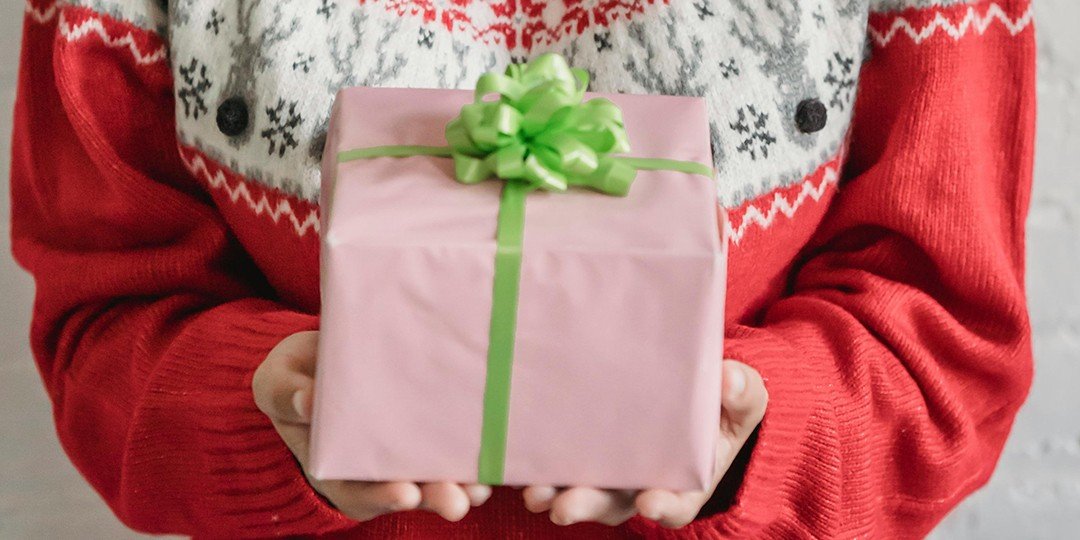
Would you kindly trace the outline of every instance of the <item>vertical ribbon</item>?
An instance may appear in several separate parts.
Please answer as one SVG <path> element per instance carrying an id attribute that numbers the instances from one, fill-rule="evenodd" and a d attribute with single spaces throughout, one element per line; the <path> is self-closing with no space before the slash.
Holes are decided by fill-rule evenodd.
<path id="1" fill-rule="evenodd" d="M 478 480 L 480 484 L 499 485 L 503 483 L 509 416 L 510 390 L 514 352 L 522 255 L 526 194 L 534 188 L 522 182 L 507 182 L 502 190 L 497 226 L 493 292 L 483 409 L 483 416 L 478 471 Z"/>

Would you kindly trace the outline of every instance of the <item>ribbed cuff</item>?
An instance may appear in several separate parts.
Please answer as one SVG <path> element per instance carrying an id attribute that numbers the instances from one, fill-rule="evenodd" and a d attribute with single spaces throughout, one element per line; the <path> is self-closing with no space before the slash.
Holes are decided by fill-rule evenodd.
<path id="1" fill-rule="evenodd" d="M 267 301 L 242 300 L 214 308 L 188 321 L 152 374 L 130 431 L 124 463 L 124 490 L 131 509 L 150 509 L 157 516 L 143 516 L 142 523 L 190 523 L 191 531 L 165 531 L 217 537 L 261 537 L 330 531 L 353 523 L 327 505 L 308 485 L 294 458 L 268 420 L 255 406 L 251 386 L 252 373 L 273 347 L 289 334 L 318 328 L 318 317 L 287 311 Z"/>
<path id="2" fill-rule="evenodd" d="M 800 447 L 810 428 L 811 414 L 823 396 L 810 381 L 828 380 L 809 373 L 815 366 L 805 361 L 807 351 L 767 330 L 739 326 L 729 330 L 725 345 L 725 358 L 744 362 L 760 372 L 769 395 L 769 402 L 741 485 L 730 508 L 720 513 L 700 518 L 678 530 L 665 529 L 654 522 L 638 517 L 630 523 L 631 528 L 647 538 L 667 539 L 698 538 L 702 539 L 739 538 L 763 538 L 798 534 L 798 521 L 792 502 L 800 464 Z"/>

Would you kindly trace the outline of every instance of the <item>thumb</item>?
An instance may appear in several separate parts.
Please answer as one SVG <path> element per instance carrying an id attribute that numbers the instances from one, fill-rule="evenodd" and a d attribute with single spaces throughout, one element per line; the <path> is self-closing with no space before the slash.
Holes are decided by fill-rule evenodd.
<path id="1" fill-rule="evenodd" d="M 725 360 L 723 364 L 723 388 L 721 396 L 721 427 L 727 435 L 741 442 L 745 440 L 761 421 L 764 415 L 768 400 L 768 394 L 761 376 L 756 370 L 745 364 L 732 360 Z"/>
<path id="2" fill-rule="evenodd" d="M 313 377 L 317 346 L 318 332 L 303 332 L 287 337 L 275 347 L 257 369 L 252 380 L 252 388 L 255 402 L 259 409 L 276 423 L 305 425 L 310 423 L 314 382 Z"/>

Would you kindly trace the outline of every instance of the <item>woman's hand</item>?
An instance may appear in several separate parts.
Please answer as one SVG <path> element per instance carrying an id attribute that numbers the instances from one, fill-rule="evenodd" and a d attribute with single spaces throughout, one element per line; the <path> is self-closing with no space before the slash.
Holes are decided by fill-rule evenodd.
<path id="1" fill-rule="evenodd" d="M 551 520 L 556 524 L 563 525 L 589 521 L 610 525 L 618 525 L 638 514 L 671 528 L 677 528 L 689 524 L 700 511 L 746 441 L 763 417 L 769 399 L 762 380 L 757 371 L 739 362 L 726 360 L 723 367 L 722 410 L 715 476 L 711 489 L 707 492 L 677 493 L 665 490 L 625 491 L 602 490 L 586 487 L 572 487 L 559 490 L 552 487 L 527 487 L 523 493 L 526 507 L 533 512 L 549 512 Z"/>
<path id="2" fill-rule="evenodd" d="M 255 403 L 271 420 L 278 433 L 306 472 L 307 467 L 318 331 L 296 333 L 281 341 L 268 355 L 256 371 L 252 383 Z M 408 482 L 319 481 L 307 476 L 312 487 L 344 514 L 359 521 L 365 521 L 389 513 L 420 508 L 435 512 L 447 520 L 456 521 L 464 517 L 471 506 L 478 506 L 487 500 L 491 493 L 490 487 L 476 485 L 464 486 L 446 482 L 419 484 Z"/>

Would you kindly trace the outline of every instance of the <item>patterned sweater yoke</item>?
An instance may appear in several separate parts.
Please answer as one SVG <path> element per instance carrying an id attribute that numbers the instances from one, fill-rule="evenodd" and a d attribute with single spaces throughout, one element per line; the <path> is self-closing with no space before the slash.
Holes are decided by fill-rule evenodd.
<path id="1" fill-rule="evenodd" d="M 266 2 L 247 0 L 232 2 L 177 2 L 167 17 L 176 85 L 180 142 L 196 148 L 251 179 L 312 201 L 318 190 L 317 165 L 333 96 L 343 85 L 455 88 L 471 85 L 481 73 L 542 52 L 555 51 L 592 73 L 594 90 L 630 93 L 701 96 L 709 100 L 715 165 L 721 172 L 719 191 L 726 203 L 735 205 L 773 189 L 799 181 L 838 152 L 849 123 L 859 66 L 865 53 L 867 7 L 863 2 L 823 3 L 808 7 L 798 2 L 783 2 L 760 9 L 754 2 L 620 2 L 528 3 L 475 1 L 451 3 L 416 1 L 337 3 Z M 808 99 L 823 103 L 832 120 L 812 130 L 800 128 L 796 118 Z M 214 121 L 225 103 L 228 110 L 243 109 L 248 119 L 242 129 L 224 130 Z"/>

